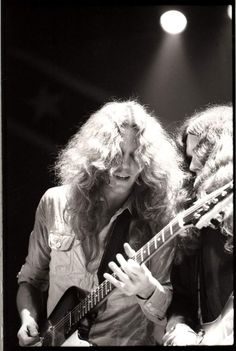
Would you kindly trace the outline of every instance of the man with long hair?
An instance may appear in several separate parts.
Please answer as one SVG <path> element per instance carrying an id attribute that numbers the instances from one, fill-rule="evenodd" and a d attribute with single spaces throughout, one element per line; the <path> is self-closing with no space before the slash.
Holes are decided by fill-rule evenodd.
<path id="1" fill-rule="evenodd" d="M 217 217 L 212 220 L 209 226 L 200 230 L 189 230 L 178 238 L 178 249 L 176 253 L 176 263 L 172 269 L 173 299 L 168 312 L 168 319 L 167 330 L 164 339 L 164 345 L 170 346 L 197 345 L 227 345 L 233 343 L 233 219 L 233 204 L 229 204 Z M 228 183 L 233 180 L 233 111 L 231 105 L 214 105 L 208 107 L 186 120 L 179 134 L 179 143 L 186 161 L 186 166 L 192 174 L 188 185 L 191 192 L 192 189 L 192 199 L 198 199 Z"/>
<path id="2" fill-rule="evenodd" d="M 17 304 L 22 323 L 18 333 L 19 344 L 23 346 L 39 344 L 45 345 L 45 337 L 40 338 L 39 321 L 39 292 L 48 292 L 47 305 L 47 317 L 51 316 L 59 301 L 70 287 L 75 286 L 87 292 L 94 291 L 105 278 L 112 279 L 116 288 L 97 309 L 89 333 L 89 342 L 101 346 L 154 345 L 161 341 L 166 323 L 165 315 L 172 297 L 172 290 L 170 282 L 170 270 L 174 254 L 174 245 L 168 244 L 161 251 L 150 259 L 148 268 L 130 259 L 134 252 L 167 224 L 177 212 L 177 198 L 184 178 L 177 150 L 158 120 L 136 101 L 114 101 L 106 104 L 93 114 L 71 139 L 60 153 L 55 166 L 56 173 L 60 182 L 58 186 L 48 189 L 42 197 L 36 212 L 34 228 L 30 236 L 28 256 L 18 276 L 19 287 L 17 297 Z M 49 325 L 49 332 L 57 339 L 56 330 L 63 322 L 59 322 L 55 325 Z M 125 221 L 118 221 L 124 213 L 131 219 L 125 230 L 122 226 Z M 66 327 L 61 333 L 67 332 L 68 325 L 72 323 L 70 314 Z M 109 267 L 117 272 L 116 278 L 109 273 Z M 97 291 L 99 296 L 92 296 L 99 299 L 104 292 Z M 154 326 L 159 339 L 153 336 Z M 117 258 L 120 263 L 120 267 L 113 261 Z M 90 307 L 94 301 L 87 301 Z M 124 243 L 124 253 L 120 250 Z M 63 345 L 68 345 L 67 339 Z"/>

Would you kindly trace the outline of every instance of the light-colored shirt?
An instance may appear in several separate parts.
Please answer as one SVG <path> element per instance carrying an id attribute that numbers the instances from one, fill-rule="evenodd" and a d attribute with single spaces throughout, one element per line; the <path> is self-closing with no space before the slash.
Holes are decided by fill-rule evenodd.
<path id="1" fill-rule="evenodd" d="M 95 288 L 99 285 L 96 268 L 91 274 L 86 268 L 84 252 L 80 241 L 64 218 L 64 212 L 67 201 L 68 186 L 60 186 L 48 189 L 42 197 L 37 208 L 34 227 L 30 236 L 28 252 L 25 262 L 18 275 L 18 283 L 27 282 L 43 291 L 48 290 L 47 312 L 49 316 L 66 290 L 73 285 L 88 292 Z M 109 295 L 106 301 L 98 312 L 97 318 L 91 328 L 89 336 L 91 341 L 98 345 L 118 346 L 133 345 L 154 345 L 156 341 L 160 343 L 166 323 L 165 314 L 172 297 L 172 290 L 170 282 L 170 269 L 174 253 L 173 246 L 167 246 L 151 258 L 149 268 L 164 288 L 164 292 L 156 289 L 148 300 L 141 299 L 136 296 L 127 296 L 116 289 Z M 128 206 L 127 205 L 118 210 L 98 236 L 104 238 L 114 220 Z M 101 251 L 96 264 L 98 269 L 103 251 Z M 152 333 L 156 328 L 155 339 Z"/>

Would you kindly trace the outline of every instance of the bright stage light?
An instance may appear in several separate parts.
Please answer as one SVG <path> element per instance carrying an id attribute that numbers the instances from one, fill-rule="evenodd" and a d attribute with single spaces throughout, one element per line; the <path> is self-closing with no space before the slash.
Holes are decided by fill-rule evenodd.
<path id="1" fill-rule="evenodd" d="M 232 5 L 228 5 L 227 10 L 228 15 L 231 20 L 232 18 Z"/>
<path id="2" fill-rule="evenodd" d="M 171 34 L 178 34 L 182 32 L 186 27 L 187 23 L 187 19 L 186 18 L 180 11 L 172 10 L 170 11 L 168 11 L 163 14 L 162 15 L 160 19 L 160 23 L 163 29 L 167 32 Z"/>

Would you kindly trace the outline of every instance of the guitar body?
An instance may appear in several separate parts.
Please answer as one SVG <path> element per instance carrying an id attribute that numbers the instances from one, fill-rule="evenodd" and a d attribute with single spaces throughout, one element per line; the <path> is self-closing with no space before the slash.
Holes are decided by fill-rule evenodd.
<path id="1" fill-rule="evenodd" d="M 222 312 L 216 320 L 212 322 L 203 324 L 202 329 L 204 330 L 205 334 L 201 345 L 229 345 L 233 344 L 233 336 L 234 314 L 234 308 L 233 304 L 234 298 L 232 294 L 229 298 Z"/>
<path id="2" fill-rule="evenodd" d="M 44 324 L 40 328 L 40 333 L 42 340 L 43 346 L 67 346 L 67 343 L 72 342 L 69 340 L 75 340 L 75 336 L 79 340 L 88 340 L 88 336 L 90 328 L 91 322 L 91 316 L 89 319 L 89 315 L 84 318 L 79 322 L 70 313 L 86 295 L 84 291 L 74 286 L 66 290 L 66 291 L 59 301 L 51 314 Z M 64 318 L 64 324 L 59 322 Z"/>
<path id="3" fill-rule="evenodd" d="M 92 346 L 92 344 L 85 340 L 79 338 L 78 333 L 78 331 L 75 331 L 69 338 L 65 340 L 61 346 L 62 347 L 85 347 Z"/>

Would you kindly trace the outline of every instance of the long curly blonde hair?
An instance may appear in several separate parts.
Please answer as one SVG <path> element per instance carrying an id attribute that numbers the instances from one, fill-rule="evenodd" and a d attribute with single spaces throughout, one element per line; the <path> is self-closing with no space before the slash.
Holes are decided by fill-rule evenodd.
<path id="1" fill-rule="evenodd" d="M 135 159 L 141 171 L 132 191 L 131 198 L 132 206 L 138 218 L 150 224 L 154 231 L 160 230 L 175 215 L 177 206 L 177 195 L 182 186 L 184 174 L 181 169 L 181 162 L 175 144 L 170 138 L 156 117 L 150 114 L 144 106 L 133 100 L 126 101 L 114 101 L 107 103 L 91 116 L 70 140 L 66 146 L 59 154 L 55 167 L 56 174 L 61 184 L 70 184 L 70 193 L 66 210 L 71 225 L 77 236 L 82 240 L 85 250 L 86 257 L 88 262 L 96 259 L 98 254 L 98 234 L 101 230 L 100 226 L 101 220 L 106 212 L 106 208 L 102 191 L 104 185 L 109 181 L 109 177 L 122 161 L 122 151 L 120 145 L 122 138 L 122 131 L 126 128 L 132 128 L 135 132 L 138 146 L 134 154 Z"/>
<path id="2" fill-rule="evenodd" d="M 194 180 L 194 189 L 195 194 L 198 198 L 204 196 L 204 194 L 209 193 L 224 185 L 233 179 L 233 110 L 231 104 L 225 105 L 211 105 L 204 109 L 195 113 L 193 116 L 187 119 L 179 131 L 178 140 L 179 146 L 184 154 L 186 168 L 188 168 L 190 161 L 186 155 L 186 140 L 188 134 L 197 136 L 201 139 L 193 151 L 201 161 L 203 167 L 201 171 Z M 233 251 L 233 203 L 225 209 L 224 220 L 221 229 L 222 234 L 226 236 L 225 250 L 229 252 Z M 191 181 L 191 187 L 193 184 Z"/>

